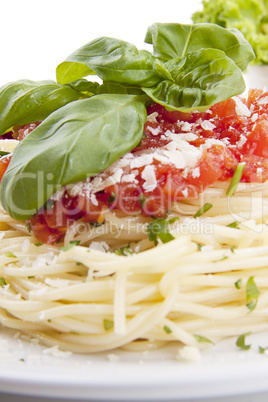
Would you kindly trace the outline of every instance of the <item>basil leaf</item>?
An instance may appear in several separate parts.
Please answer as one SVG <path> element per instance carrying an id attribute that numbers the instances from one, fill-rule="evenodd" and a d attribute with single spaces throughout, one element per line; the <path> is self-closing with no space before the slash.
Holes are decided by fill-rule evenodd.
<path id="1" fill-rule="evenodd" d="M 77 91 L 81 93 L 81 96 L 90 97 L 99 93 L 99 89 L 100 85 L 98 82 L 92 82 L 85 79 L 79 79 L 79 80 L 69 83 L 68 86 L 69 86 Z"/>
<path id="2" fill-rule="evenodd" d="M 153 44 L 154 54 L 157 57 L 167 61 L 174 58 L 183 57 L 188 53 L 201 49 L 209 49 L 207 48 L 222 50 L 227 56 L 231 58 L 240 69 L 244 71 L 250 61 L 254 60 L 255 55 L 251 46 L 240 31 L 236 29 L 226 29 L 221 27 L 216 24 L 210 24 L 204 23 L 200 24 L 186 25 L 175 23 L 155 23 L 149 27 L 145 39 L 146 43 Z"/>
<path id="3" fill-rule="evenodd" d="M 100 85 L 98 89 L 98 94 L 108 93 L 115 94 L 124 94 L 139 95 L 144 94 L 143 90 L 140 87 L 121 84 L 119 83 L 109 82 L 107 81 Z"/>
<path id="4" fill-rule="evenodd" d="M 241 71 L 231 59 L 225 55 L 223 51 L 212 49 L 199 49 L 201 50 L 189 53 L 183 58 L 173 59 L 165 63 L 165 67 L 169 70 L 173 80 L 163 80 L 154 87 L 148 88 L 143 87 L 144 92 L 157 103 L 173 110 L 180 110 L 186 112 L 196 110 L 205 110 L 210 106 L 223 100 L 243 92 L 245 89 L 245 83 Z"/>
<path id="5" fill-rule="evenodd" d="M 57 189 L 67 184 L 83 180 L 102 171 L 127 152 L 134 148 L 139 142 L 143 133 L 143 128 L 146 118 L 146 109 L 141 98 L 130 95 L 97 95 L 90 98 L 76 101 L 69 104 L 54 112 L 19 144 L 15 149 L 10 164 L 1 181 L 0 194 L 2 205 L 11 216 L 19 220 L 27 220 L 38 210 Z"/>
<path id="6" fill-rule="evenodd" d="M 58 84 L 53 81 L 38 81 L 22 80 L 10 83 L 0 88 L 0 135 L 8 129 L 18 124 L 22 125 L 33 122 L 43 120 L 54 111 L 68 103 L 80 99 L 80 94 L 73 88 L 68 85 L 62 85 Z"/>
<path id="7" fill-rule="evenodd" d="M 56 71 L 57 81 L 62 84 L 68 83 L 89 75 L 93 75 L 97 74 L 102 80 L 115 82 L 129 85 L 144 86 L 151 86 L 157 84 L 161 79 L 157 71 L 157 59 L 149 52 L 145 50 L 138 50 L 135 46 L 128 42 L 122 40 L 106 37 L 102 37 L 92 41 L 77 50 L 69 56 L 65 61 L 58 65 Z"/>

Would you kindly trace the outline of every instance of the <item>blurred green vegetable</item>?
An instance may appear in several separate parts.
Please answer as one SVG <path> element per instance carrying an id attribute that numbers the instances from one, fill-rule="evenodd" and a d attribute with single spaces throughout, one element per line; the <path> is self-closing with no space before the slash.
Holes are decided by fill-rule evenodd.
<path id="1" fill-rule="evenodd" d="M 253 63 L 260 64 L 268 64 L 268 0 L 203 0 L 203 10 L 195 12 L 192 17 L 193 22 L 198 23 L 206 22 L 215 23 L 226 28 L 236 28 L 240 30 L 251 44 L 256 55 L 256 58 Z"/>

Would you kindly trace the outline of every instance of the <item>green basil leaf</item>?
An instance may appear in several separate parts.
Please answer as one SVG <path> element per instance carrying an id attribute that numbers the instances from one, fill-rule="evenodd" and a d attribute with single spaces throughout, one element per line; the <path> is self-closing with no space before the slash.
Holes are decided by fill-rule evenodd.
<path id="1" fill-rule="evenodd" d="M 102 80 L 115 82 L 129 85 L 144 86 L 151 86 L 157 84 L 161 79 L 157 71 L 157 66 L 160 62 L 149 52 L 145 50 L 138 50 L 135 46 L 128 42 L 122 40 L 106 37 L 101 37 L 91 42 L 80 48 L 70 55 L 65 61 L 58 65 L 56 71 L 57 81 L 62 84 L 68 83 L 89 75 L 93 75 L 97 74 Z"/>
<path id="2" fill-rule="evenodd" d="M 113 94 L 124 94 L 137 95 L 141 95 L 145 93 L 143 91 L 140 87 L 121 84 L 120 83 L 110 82 L 107 81 L 98 87 L 98 94 L 110 93 Z"/>
<path id="3" fill-rule="evenodd" d="M 170 110 L 180 110 L 186 112 L 197 110 L 205 110 L 212 105 L 235 95 L 242 93 L 245 89 L 245 83 L 241 71 L 231 59 L 225 55 L 223 51 L 212 49 L 201 49 L 198 51 L 192 52 L 181 58 L 173 59 L 165 63 L 166 68 L 170 71 L 173 80 L 164 80 L 154 87 L 150 88 L 142 87 L 145 93 L 156 102 L 166 107 Z"/>
<path id="4" fill-rule="evenodd" d="M 85 79 L 80 79 L 78 80 L 70 83 L 67 85 L 74 89 L 80 93 L 81 93 L 81 96 L 88 97 L 90 97 L 99 93 L 99 89 L 100 85 L 98 82 L 92 82 Z"/>
<path id="5" fill-rule="evenodd" d="M 15 125 L 21 125 L 38 121 L 43 120 L 54 111 L 67 104 L 80 98 L 80 94 L 73 88 L 68 85 L 62 85 L 58 84 L 53 81 L 39 81 L 22 80 L 10 83 L 0 88 L 0 132 L 1 134 Z"/>
<path id="6" fill-rule="evenodd" d="M 76 101 L 69 104 L 54 112 L 19 144 L 15 149 L 10 164 L 1 181 L 0 194 L 2 205 L 11 216 L 19 220 L 27 220 L 38 210 L 57 189 L 67 184 L 83 180 L 102 171 L 127 152 L 134 148 L 139 142 L 143 133 L 143 127 L 147 116 L 144 104 L 140 97 L 129 95 L 97 95 L 90 98 Z"/>
<path id="7" fill-rule="evenodd" d="M 149 27 L 145 38 L 145 42 L 153 44 L 154 54 L 157 57 L 166 61 L 178 57 L 183 57 L 188 53 L 198 50 L 201 48 L 207 49 L 209 48 L 221 50 L 229 57 L 230 57 L 243 72 L 250 61 L 254 60 L 255 55 L 251 46 L 240 31 L 236 29 L 226 29 L 221 27 L 216 24 L 209 24 L 205 23 L 201 24 L 186 25 L 175 23 L 155 23 Z"/>

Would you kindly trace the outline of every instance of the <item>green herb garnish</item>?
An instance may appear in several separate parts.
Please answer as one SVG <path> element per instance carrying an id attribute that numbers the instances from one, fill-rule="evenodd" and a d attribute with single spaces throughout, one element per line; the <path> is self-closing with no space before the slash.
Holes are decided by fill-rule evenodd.
<path id="1" fill-rule="evenodd" d="M 2 151 L 0 151 L 0 158 L 3 156 L 5 156 L 9 154 L 10 154 L 10 152 Z"/>
<path id="2" fill-rule="evenodd" d="M 226 192 L 226 195 L 230 197 L 234 195 L 239 184 L 241 180 L 246 164 L 245 162 L 242 162 L 237 165 L 236 169 L 232 178 L 229 186 Z"/>
<path id="3" fill-rule="evenodd" d="M 108 198 L 107 202 L 110 204 L 111 204 L 115 201 L 117 197 L 115 193 L 113 192 L 112 191 Z"/>
<path id="4" fill-rule="evenodd" d="M 241 222 L 236 221 L 234 222 L 233 222 L 228 225 L 227 226 L 227 227 L 239 229 L 239 227 L 238 227 L 240 223 Z"/>
<path id="5" fill-rule="evenodd" d="M 169 327 L 165 325 L 163 328 L 164 331 L 168 334 L 172 333 L 172 331 Z"/>
<path id="6" fill-rule="evenodd" d="M 114 250 L 114 252 L 116 255 L 127 256 L 134 254 L 132 253 L 134 252 L 130 249 L 130 245 L 127 245 L 129 246 L 119 248 L 119 249 Z"/>
<path id="7" fill-rule="evenodd" d="M 141 208 L 143 209 L 144 206 L 146 202 L 146 199 L 143 193 L 140 194 L 139 203 Z"/>
<path id="8" fill-rule="evenodd" d="M 18 257 L 9 251 L 8 250 L 5 254 L 6 257 L 11 258 L 16 258 Z"/>
<path id="9" fill-rule="evenodd" d="M 259 290 L 254 281 L 254 277 L 252 276 L 248 279 L 246 287 L 246 296 L 247 306 L 251 311 L 255 309 L 259 295 L 261 294 L 260 290 Z"/>
<path id="10" fill-rule="evenodd" d="M 107 331 L 113 328 L 114 324 L 114 322 L 113 321 L 108 319 L 104 319 L 103 321 L 104 329 Z"/>
<path id="11" fill-rule="evenodd" d="M 209 343 L 214 344 L 214 342 L 207 338 L 203 336 L 197 335 L 199 334 L 195 334 L 192 336 L 194 336 L 196 340 L 200 343 L 204 342 L 205 343 Z"/>
<path id="12" fill-rule="evenodd" d="M 0 286 L 3 287 L 7 285 L 6 281 L 4 277 L 0 277 Z"/>
<path id="13" fill-rule="evenodd" d="M 200 217 L 201 216 L 205 213 L 210 209 L 214 206 L 213 205 L 209 203 L 205 203 L 196 213 L 194 216 L 194 218 Z"/>
<path id="14" fill-rule="evenodd" d="M 156 218 L 152 222 L 148 224 L 147 230 L 148 238 L 149 240 L 154 242 L 155 245 L 159 244 L 158 243 L 158 239 L 159 239 L 164 243 L 166 243 L 174 239 L 174 237 L 168 230 L 168 224 L 169 222 L 165 219 Z"/>
<path id="15" fill-rule="evenodd" d="M 250 332 L 243 334 L 239 336 L 236 342 L 236 346 L 244 350 L 249 350 L 251 347 L 251 345 L 246 345 L 245 342 L 245 338 L 251 334 L 251 332 Z"/>
<path id="16" fill-rule="evenodd" d="M 236 289 L 241 289 L 242 285 L 242 279 L 241 278 L 239 279 L 235 282 L 235 285 Z"/>
<path id="17" fill-rule="evenodd" d="M 67 251 L 71 249 L 72 247 L 77 246 L 80 244 L 80 241 L 77 241 L 73 240 L 75 241 L 70 241 L 69 245 L 61 247 L 61 248 L 58 249 L 61 251 Z"/>

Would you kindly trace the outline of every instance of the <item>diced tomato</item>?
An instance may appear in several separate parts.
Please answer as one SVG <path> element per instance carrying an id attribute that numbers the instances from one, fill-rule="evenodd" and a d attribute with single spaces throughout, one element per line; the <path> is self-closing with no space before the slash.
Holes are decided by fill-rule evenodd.
<path id="1" fill-rule="evenodd" d="M 42 213 L 39 213 L 31 218 L 28 222 L 31 230 L 34 234 L 38 241 L 45 244 L 53 244 L 59 241 L 60 239 L 64 237 L 66 230 L 67 229 L 60 229 L 62 230 L 50 228 L 47 224 L 45 217 Z"/>
<path id="2" fill-rule="evenodd" d="M 224 118 L 224 117 L 237 116 L 236 109 L 236 103 L 234 99 L 231 98 L 216 104 L 211 107 L 212 115 L 211 117 L 215 117 L 215 116 L 219 117 Z"/>
<path id="3" fill-rule="evenodd" d="M 11 155 L 7 154 L 9 155 L 4 156 L 0 158 L 0 181 L 1 181 L 4 174 L 7 169 L 11 159 Z"/>
<path id="4" fill-rule="evenodd" d="M 263 119 L 259 121 L 256 124 L 255 128 L 249 133 L 247 137 L 247 141 L 243 147 L 243 149 L 242 153 L 251 155 L 253 154 L 264 158 L 268 158 L 268 121 Z"/>

